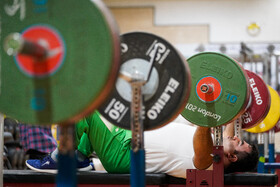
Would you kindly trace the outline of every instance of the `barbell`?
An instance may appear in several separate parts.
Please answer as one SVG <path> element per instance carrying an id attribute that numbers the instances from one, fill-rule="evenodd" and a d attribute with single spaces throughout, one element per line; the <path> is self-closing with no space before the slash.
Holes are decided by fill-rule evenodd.
<path id="1" fill-rule="evenodd" d="M 68 1 L 65 7 L 63 0 L 52 4 L 45 2 L 40 4 L 39 1 L 28 1 L 25 5 L 15 2 L 4 0 L 0 2 L 1 30 L 0 40 L 1 46 L 1 84 L 0 111 L 6 115 L 29 124 L 71 124 L 90 113 L 96 108 L 112 123 L 126 129 L 130 129 L 130 106 L 131 98 L 129 84 L 118 75 L 129 74 L 136 70 L 147 79 L 143 87 L 144 108 L 143 113 L 144 129 L 148 130 L 160 127 L 171 121 L 180 113 L 189 121 L 200 126 L 214 127 L 227 124 L 242 115 L 244 129 L 250 129 L 265 120 L 273 106 L 270 106 L 270 97 L 273 91 L 268 91 L 259 77 L 253 73 L 245 70 L 233 59 L 223 54 L 211 52 L 199 53 L 185 60 L 180 53 L 168 41 L 154 34 L 143 32 L 131 32 L 119 36 L 118 29 L 112 16 L 103 4 L 98 1 L 89 1 L 77 2 L 73 0 Z M 83 14 L 79 11 L 83 9 Z"/>

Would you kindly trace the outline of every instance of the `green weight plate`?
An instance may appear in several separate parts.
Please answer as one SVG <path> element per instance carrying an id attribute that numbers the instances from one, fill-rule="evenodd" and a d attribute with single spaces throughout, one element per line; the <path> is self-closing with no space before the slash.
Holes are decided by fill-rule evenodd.
<path id="1" fill-rule="evenodd" d="M 119 66 L 120 46 L 118 29 L 111 14 L 103 4 L 99 1 L 83 0 L 85 1 L 67 0 L 47 0 L 43 1 L 39 0 L 25 1 L 17 1 L 1 0 L 0 3 L 0 57 L 1 63 L 0 112 L 25 123 L 36 124 L 50 124 L 57 123 L 62 124 L 66 123 L 68 124 L 73 123 L 94 110 L 106 99 L 115 83 L 119 70 Z M 24 40 L 43 46 L 48 52 L 47 58 L 43 60 L 38 59 L 32 55 L 27 55 L 20 53 L 13 56 L 9 56 L 4 45 L 8 44 L 11 46 L 15 43 L 9 42 L 5 39 L 12 33 L 19 33 Z"/>
<path id="2" fill-rule="evenodd" d="M 189 100 L 182 114 L 185 118 L 194 124 L 207 127 L 214 127 L 226 124 L 230 122 L 243 113 L 249 101 L 249 87 L 247 81 L 247 76 L 243 68 L 239 64 L 229 57 L 222 54 L 211 52 L 205 52 L 194 55 L 187 60 L 190 68 L 192 79 L 192 86 Z"/>

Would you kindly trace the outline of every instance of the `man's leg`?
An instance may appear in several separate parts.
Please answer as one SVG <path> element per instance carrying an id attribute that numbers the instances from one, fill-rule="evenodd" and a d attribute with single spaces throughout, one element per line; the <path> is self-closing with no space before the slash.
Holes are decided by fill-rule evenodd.
<path id="1" fill-rule="evenodd" d="M 98 113 L 96 111 L 95 113 L 86 118 L 78 123 L 77 122 L 76 129 L 76 133 L 78 149 L 82 153 L 87 155 L 91 154 L 94 150 L 102 163 L 107 172 L 114 173 L 130 173 L 130 152 L 131 144 L 130 146 L 131 138 L 131 133 L 130 131 L 115 127 L 114 126 L 111 132 L 100 118 Z M 86 139 L 85 132 L 88 136 Z"/>

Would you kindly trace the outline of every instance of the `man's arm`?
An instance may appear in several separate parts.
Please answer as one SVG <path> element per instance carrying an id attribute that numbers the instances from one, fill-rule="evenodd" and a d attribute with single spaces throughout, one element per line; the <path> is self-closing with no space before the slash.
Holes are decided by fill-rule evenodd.
<path id="1" fill-rule="evenodd" d="M 234 122 L 232 122 L 226 125 L 224 130 L 223 133 L 223 137 L 233 137 L 235 133 L 234 132 Z"/>
<path id="2" fill-rule="evenodd" d="M 213 151 L 213 141 L 211 135 L 211 129 L 206 127 L 202 127 L 198 126 L 195 132 L 193 140 L 194 152 L 194 159 L 193 157 L 194 166 L 198 169 L 207 169 L 212 163 L 212 157 L 211 155 Z"/>

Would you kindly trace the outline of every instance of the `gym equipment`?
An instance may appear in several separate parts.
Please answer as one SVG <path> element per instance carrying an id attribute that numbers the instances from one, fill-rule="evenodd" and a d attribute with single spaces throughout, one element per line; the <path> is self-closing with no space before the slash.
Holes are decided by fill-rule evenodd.
<path id="1" fill-rule="evenodd" d="M 276 133 L 280 131 L 280 122 L 278 121 L 274 128 L 275 132 Z"/>
<path id="2" fill-rule="evenodd" d="M 160 37 L 149 33 L 141 32 L 132 32 L 121 35 L 121 43 L 122 49 L 121 60 L 121 65 L 120 76 L 115 86 L 115 90 L 111 96 L 99 109 L 100 113 L 110 122 L 122 128 L 131 129 L 132 133 L 132 149 L 130 152 L 131 163 L 130 161 L 130 182 L 133 187 L 140 187 L 145 186 L 145 169 L 144 130 L 149 130 L 157 128 L 166 124 L 177 116 L 184 107 L 188 98 L 190 85 L 190 80 L 188 67 L 185 61 L 173 46 Z"/>
<path id="3" fill-rule="evenodd" d="M 27 1 L 16 1 L 2 0 L 0 4 L 0 43 L 1 83 L 0 111 L 10 117 L 29 124 L 37 124 L 44 125 L 59 124 L 64 135 L 60 138 L 57 185 L 62 186 L 69 185 L 74 186 L 76 182 L 75 159 L 73 141 L 65 133 L 73 137 L 74 123 L 100 106 L 110 93 L 119 73 L 120 46 L 118 29 L 112 16 L 102 2 L 97 0 L 88 0 L 80 2 L 75 0 L 59 1 L 43 1 L 39 0 Z M 63 163 L 67 159 L 67 164 Z"/>
<path id="4" fill-rule="evenodd" d="M 132 187 L 138 187 L 145 186 L 145 160 L 144 139 L 142 117 L 142 106 L 143 108 L 142 99 L 142 86 L 149 80 L 150 72 L 149 70 L 148 78 L 145 80 L 143 75 L 136 70 L 130 75 L 124 75 L 127 73 L 121 74 L 122 78 L 126 80 L 130 84 L 131 90 L 131 97 L 130 124 L 131 129 L 132 133 L 132 144 L 130 152 L 130 163 L 131 183 L 130 181 Z M 151 61 L 150 67 L 153 67 L 155 56 L 154 56 Z"/>
<path id="5" fill-rule="evenodd" d="M 277 153 L 276 154 L 276 158 L 274 157 L 275 155 L 273 155 L 273 158 L 270 153 L 269 157 L 270 155 L 269 161 L 268 163 L 264 163 L 264 168 L 271 172 L 272 173 L 276 173 L 278 176 L 278 187 L 280 186 L 280 176 L 279 178 L 280 174 L 280 156 L 279 152 Z M 274 151 L 273 153 L 275 153 Z"/>
<path id="6" fill-rule="evenodd" d="M 76 129 L 72 128 L 74 126 L 66 126 L 62 128 L 60 128 L 61 135 L 60 133 L 60 143 L 58 147 L 59 152 L 58 157 L 58 172 L 56 178 L 56 185 L 61 187 L 66 186 L 76 186 L 77 182 L 76 171 L 77 167 L 77 163 L 75 154 L 74 149 L 69 149 L 70 146 L 70 148 L 74 148 L 74 144 L 75 130 Z"/>
<path id="7" fill-rule="evenodd" d="M 234 135 L 240 139 L 242 139 L 243 130 L 242 129 L 242 124 L 243 122 L 241 116 L 237 118 L 234 122 Z"/>
<path id="8" fill-rule="evenodd" d="M 192 79 L 192 86 L 189 100 L 185 108 L 181 114 L 189 121 L 196 125 L 210 127 L 215 127 L 229 123 L 235 119 L 244 112 L 249 102 L 250 90 L 247 81 L 247 76 L 244 69 L 235 61 L 229 57 L 220 53 L 210 52 L 202 52 L 204 53 L 199 53 L 191 57 L 187 60 L 190 68 Z"/>
<path id="9" fill-rule="evenodd" d="M 273 127 L 275 126 L 279 119 L 276 122 L 275 117 L 279 116 L 279 108 L 277 112 L 277 105 L 279 98 L 278 93 L 270 87 L 268 88 L 272 90 L 270 91 L 271 98 L 271 103 L 270 110 L 269 112 L 273 111 L 273 113 L 268 113 L 268 114 L 263 121 L 256 126 L 251 129 L 247 129 L 250 131 L 253 130 L 257 131 L 252 133 L 260 132 L 257 134 L 258 138 L 259 162 L 258 164 L 257 171 L 260 173 L 267 173 L 269 169 L 265 167 L 265 160 L 266 156 L 265 151 L 265 137 L 263 136 L 267 135 L 266 132 L 268 132 L 268 140 L 267 144 L 269 152 L 268 157 L 268 162 L 270 163 L 274 163 L 275 161 L 274 138 L 274 129 Z M 274 168 L 269 168 L 270 172 L 274 172 Z M 276 107 L 274 111 L 272 107 Z M 275 116 L 270 116 L 273 114 Z M 271 94 L 271 93 L 275 93 L 273 94 Z M 271 117 L 270 119 L 268 118 Z M 268 129 L 267 131 L 265 130 Z"/>
<path id="10" fill-rule="evenodd" d="M 268 137 L 268 151 L 269 149 L 268 156 L 269 154 L 268 161 L 270 163 L 275 163 L 275 132 L 273 128 L 269 130 L 268 133 L 269 134 Z M 274 173 L 275 172 L 274 168 L 271 168 L 269 169 L 271 173 Z"/>
<path id="11" fill-rule="evenodd" d="M 80 2 L 74 0 L 62 1 L 42 1 L 36 0 L 23 3 L 16 1 L 2 0 L 0 3 L 0 9 L 1 23 L 0 27 L 1 33 L 0 37 L 1 84 L 0 111 L 10 117 L 29 124 L 71 124 L 75 122 L 85 115 L 90 113 L 102 103 L 110 93 L 111 89 L 115 83 L 119 70 L 119 61 L 120 49 L 118 29 L 111 15 L 105 7 L 100 1 L 93 1 L 89 0 Z M 16 111 L 13 103 L 16 103 Z"/>
<path id="12" fill-rule="evenodd" d="M 132 75 L 134 71 L 146 81 L 147 81 L 143 86 L 143 105 L 145 112 L 143 115 L 143 120 L 144 130 L 149 130 L 157 128 L 166 124 L 172 120 L 178 115 L 185 106 L 188 98 L 190 87 L 190 75 L 187 63 L 185 61 L 177 50 L 169 43 L 161 37 L 149 33 L 139 32 L 133 32 L 131 33 L 127 33 L 121 36 L 121 44 L 122 48 L 121 61 L 121 69 L 120 71 L 122 75 Z M 130 124 L 131 96 L 131 89 L 129 83 L 122 78 L 118 78 L 113 94 L 110 97 L 99 109 L 100 113 L 110 122 L 122 128 L 130 129 Z"/>
<path id="13" fill-rule="evenodd" d="M 2 135 L 0 142 L 0 156 L 1 154 L 0 159 L 0 178 L 1 176 L 0 181 L 0 185 L 3 186 L 3 172 L 4 158 L 3 160 L 4 156 L 4 115 L 0 114 L 0 133 L 1 133 L 0 135 Z"/>
<path id="14" fill-rule="evenodd" d="M 250 86 L 251 94 L 249 107 L 246 110 L 241 116 L 242 120 L 242 129 L 248 129 L 253 127 L 260 123 L 267 115 L 269 111 L 271 102 L 270 101 L 270 94 L 268 89 L 264 81 L 256 74 L 248 70 L 246 70 L 246 74 L 248 75 L 248 83 Z"/>
<path id="15" fill-rule="evenodd" d="M 245 130 L 252 133 L 260 133 L 265 132 L 271 129 L 276 125 L 279 120 L 280 114 L 280 98 L 278 94 L 271 86 L 267 85 L 269 89 L 269 91 L 271 98 L 271 105 L 268 113 L 264 120 L 256 126 L 252 128 L 248 129 Z"/>
<path id="16" fill-rule="evenodd" d="M 214 138 L 215 138 L 213 150 L 213 171 L 189 169 L 187 171 L 187 179 L 186 183 L 188 187 L 203 185 L 216 186 L 223 186 L 224 184 L 223 178 L 224 174 L 224 170 L 223 159 L 224 155 L 222 143 L 222 132 L 221 125 L 225 125 L 234 120 L 236 124 L 253 122 L 247 126 L 244 125 L 244 128 L 248 128 L 265 119 L 265 115 L 269 115 L 270 102 L 269 93 L 265 83 L 258 77 L 254 74 L 248 71 L 247 72 L 234 60 L 222 54 L 205 52 L 193 56 L 188 59 L 189 64 L 192 75 L 193 85 L 188 103 L 185 108 L 182 114 L 187 120 L 199 126 L 214 127 Z M 254 111 L 253 108 L 255 104 L 261 105 L 263 102 L 263 106 L 258 108 L 260 111 Z M 234 85 L 236 76 L 242 80 L 236 80 L 239 85 Z M 265 97 L 264 102 L 259 97 Z M 248 119 L 245 122 L 246 117 L 251 117 Z M 243 119 L 240 114 L 244 114 Z M 248 110 L 247 114 L 243 113 Z M 261 87 L 264 85 L 263 90 Z"/>
<path id="17" fill-rule="evenodd" d="M 21 171 L 17 170 L 4 170 L 4 187 L 10 186 L 33 187 L 38 186 L 42 186 L 49 187 L 54 186 L 55 180 L 55 175 L 47 173 L 40 173 L 29 170 L 25 170 Z M 85 172 L 77 172 L 78 182 L 79 180 L 79 186 L 84 187 L 88 186 L 95 187 L 105 186 L 108 187 L 114 187 L 118 186 L 125 187 L 130 187 L 130 174 L 112 174 L 101 172 L 87 171 Z M 273 187 L 277 184 L 277 175 L 275 174 L 244 173 L 233 173 L 231 174 L 226 174 L 223 176 L 224 180 L 224 187 Z M 147 187 L 186 187 L 186 179 L 173 177 L 162 173 L 146 173 L 146 183 Z M 200 185 L 201 181 L 197 178 L 196 180 L 192 180 L 192 184 L 199 186 L 207 186 L 207 185 Z M 210 183 L 210 181 L 204 180 L 204 184 L 207 182 Z"/>
<path id="18" fill-rule="evenodd" d="M 188 61 L 191 72 L 193 82 L 189 100 L 182 114 L 185 118 L 196 125 L 210 127 L 214 127 L 227 124 L 235 119 L 242 114 L 242 129 L 249 129 L 257 125 L 269 115 L 270 103 L 270 93 L 264 81 L 256 74 L 248 70 L 245 71 L 236 61 L 222 54 L 211 52 L 203 52 L 189 58 Z"/>

